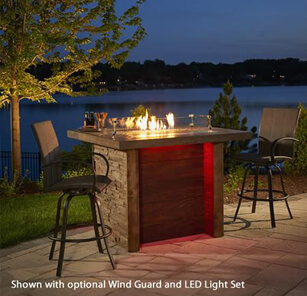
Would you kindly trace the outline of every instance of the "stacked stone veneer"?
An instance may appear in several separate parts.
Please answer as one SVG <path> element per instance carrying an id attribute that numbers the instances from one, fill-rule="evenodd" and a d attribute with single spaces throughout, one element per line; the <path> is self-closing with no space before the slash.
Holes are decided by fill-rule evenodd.
<path id="1" fill-rule="evenodd" d="M 104 216 L 105 223 L 111 227 L 114 233 L 109 238 L 109 243 L 115 243 L 128 250 L 128 205 L 127 198 L 128 200 L 127 173 L 127 154 L 126 152 L 100 146 L 94 145 L 94 152 L 101 153 L 108 159 L 110 168 L 108 177 L 113 181 L 103 192 L 98 195 L 100 201 Z M 94 160 L 97 174 L 105 174 L 106 168 L 105 162 L 100 156 L 95 156 Z"/>

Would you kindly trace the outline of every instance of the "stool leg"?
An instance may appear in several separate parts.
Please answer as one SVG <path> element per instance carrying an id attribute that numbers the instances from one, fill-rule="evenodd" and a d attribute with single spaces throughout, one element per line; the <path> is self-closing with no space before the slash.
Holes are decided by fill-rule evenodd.
<path id="1" fill-rule="evenodd" d="M 294 219 L 293 218 L 288 202 L 286 198 L 285 201 L 288 211 L 290 218 L 290 219 Z"/>
<path id="2" fill-rule="evenodd" d="M 258 182 L 259 170 L 259 166 L 255 166 L 255 170 L 254 183 L 254 198 L 252 206 L 252 213 L 255 213 L 256 211 L 257 196 L 258 190 Z"/>
<path id="3" fill-rule="evenodd" d="M 273 198 L 272 177 L 272 172 L 270 168 L 268 167 L 266 167 L 268 175 L 268 181 L 269 199 L 269 204 L 270 210 L 271 222 L 272 228 L 275 228 L 276 226 L 275 222 L 274 207 L 273 202 L 274 202 Z"/>
<path id="4" fill-rule="evenodd" d="M 280 177 L 280 183 L 281 181 L 282 190 L 285 197 L 287 194 L 285 191 L 284 183 L 281 168 L 276 165 L 274 165 L 277 169 L 279 173 Z"/>
<path id="5" fill-rule="evenodd" d="M 97 238 L 100 236 L 97 222 L 97 218 L 95 204 L 95 197 L 93 195 L 89 195 L 90 202 L 92 215 L 93 221 L 93 223 L 95 235 L 97 239 L 97 244 L 99 252 L 99 253 L 103 253 L 103 249 L 102 247 L 101 240 Z"/>
<path id="6" fill-rule="evenodd" d="M 242 185 L 242 189 L 240 194 L 243 195 L 244 191 L 245 184 L 246 180 L 247 174 L 250 168 L 250 166 L 248 166 L 245 171 L 243 180 Z M 237 208 L 234 216 L 233 221 L 234 222 L 236 221 L 237 217 L 240 207 L 242 199 L 242 197 L 240 196 Z"/>
<path id="7" fill-rule="evenodd" d="M 95 198 L 96 204 L 98 208 L 99 217 L 101 222 L 102 230 L 104 236 L 106 235 L 105 225 L 104 222 L 102 210 L 99 201 Z M 108 241 L 106 237 L 104 237 L 104 242 L 106 247 L 106 248 L 109 258 L 111 264 L 113 269 L 116 269 L 116 264 L 110 251 Z"/>
<path id="8" fill-rule="evenodd" d="M 54 231 L 54 238 L 57 238 L 59 224 L 60 218 L 61 208 L 62 200 L 65 195 L 65 193 L 63 193 L 59 198 L 57 203 L 57 207 L 56 220 Z M 49 256 L 49 260 L 51 260 L 53 259 L 54 251 L 56 243 L 55 239 L 53 242 L 52 240 L 52 244 Z"/>
<path id="9" fill-rule="evenodd" d="M 240 197 L 239 199 L 237 208 L 234 216 L 233 221 L 234 223 L 236 221 L 237 217 L 241 204 L 242 198 Z"/>
<path id="10" fill-rule="evenodd" d="M 282 189 L 284 196 L 287 196 L 288 195 L 285 191 L 284 183 L 281 168 L 276 165 L 274 166 L 278 169 L 280 177 L 280 178 Z M 285 201 L 287 208 L 290 218 L 290 219 L 294 219 L 293 218 L 288 202 L 286 198 Z"/>
<path id="11" fill-rule="evenodd" d="M 62 268 L 63 264 L 65 248 L 66 238 L 66 231 L 68 215 L 68 210 L 69 204 L 71 200 L 74 196 L 73 195 L 69 195 L 64 205 L 63 214 L 62 230 L 61 237 L 61 241 L 59 257 L 58 263 L 56 276 L 61 277 Z"/>

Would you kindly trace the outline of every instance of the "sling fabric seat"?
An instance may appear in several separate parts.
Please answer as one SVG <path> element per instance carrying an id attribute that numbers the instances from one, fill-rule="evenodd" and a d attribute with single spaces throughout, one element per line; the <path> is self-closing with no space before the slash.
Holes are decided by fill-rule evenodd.
<path id="1" fill-rule="evenodd" d="M 93 176 L 79 176 L 77 177 L 70 178 L 68 179 L 64 179 L 58 182 L 54 185 L 49 188 L 49 191 L 61 191 L 68 192 L 71 190 L 76 190 L 80 189 L 87 190 L 91 190 L 93 185 Z M 95 189 L 94 189 L 97 193 L 101 193 L 111 182 L 111 181 L 108 177 L 104 176 L 97 176 L 97 180 L 96 182 Z"/>

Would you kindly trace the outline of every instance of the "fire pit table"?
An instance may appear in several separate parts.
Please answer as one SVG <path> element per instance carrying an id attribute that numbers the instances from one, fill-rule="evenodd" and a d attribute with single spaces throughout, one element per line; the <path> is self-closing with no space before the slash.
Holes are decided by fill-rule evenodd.
<path id="1" fill-rule="evenodd" d="M 116 243 L 131 252 L 139 250 L 141 244 L 204 233 L 214 237 L 223 237 L 223 143 L 232 140 L 243 140 L 251 138 L 251 132 L 216 128 L 211 131 L 204 127 L 193 127 L 191 128 L 180 128 L 158 131 L 150 131 L 119 129 L 114 138 L 112 129 L 106 129 L 102 132 L 75 130 L 68 130 L 68 137 L 93 144 L 94 152 L 102 153 L 108 158 L 110 165 L 110 171 L 109 176 L 113 181 L 107 189 L 100 196 L 106 221 L 113 229 L 113 236 Z M 97 156 L 94 160 L 96 169 L 98 174 L 104 172 L 104 165 Z"/>

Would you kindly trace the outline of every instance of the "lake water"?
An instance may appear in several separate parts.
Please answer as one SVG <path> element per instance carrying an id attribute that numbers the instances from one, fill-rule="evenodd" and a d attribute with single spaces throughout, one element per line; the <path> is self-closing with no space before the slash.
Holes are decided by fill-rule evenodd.
<path id="1" fill-rule="evenodd" d="M 112 117 L 129 116 L 132 109 L 140 104 L 150 107 L 153 114 L 163 118 L 170 110 L 177 116 L 186 116 L 191 113 L 198 114 L 208 114 L 208 110 L 213 106 L 214 101 L 218 98 L 221 88 L 197 88 L 195 89 L 176 89 L 111 92 L 99 97 L 70 98 L 63 95 L 56 95 L 58 103 L 54 104 L 22 102 L 20 110 L 21 120 L 21 135 L 22 151 L 27 152 L 38 151 L 30 126 L 31 123 L 47 120 L 52 120 L 62 149 L 69 150 L 77 141 L 67 138 L 66 133 L 68 129 L 74 129 L 83 125 L 84 111 L 104 111 L 109 113 L 108 117 Z M 233 90 L 242 109 L 242 115 L 248 117 L 248 127 L 258 125 L 263 107 L 296 107 L 301 102 L 307 105 L 307 86 L 275 86 L 273 87 L 238 87 Z M 9 108 L 0 109 L 0 151 L 10 150 L 10 123 L 9 119 L 10 115 Z"/>

